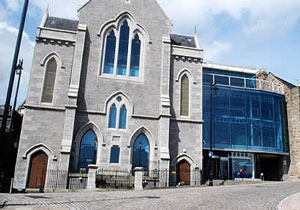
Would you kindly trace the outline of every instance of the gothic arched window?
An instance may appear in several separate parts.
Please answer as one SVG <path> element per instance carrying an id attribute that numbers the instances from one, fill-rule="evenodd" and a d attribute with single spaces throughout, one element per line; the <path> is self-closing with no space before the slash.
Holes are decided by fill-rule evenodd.
<path id="1" fill-rule="evenodd" d="M 128 50 L 129 38 L 129 27 L 127 21 L 125 20 L 122 25 L 120 31 L 119 45 L 118 60 L 117 71 L 117 75 L 126 75 L 127 65 Z"/>
<path id="2" fill-rule="evenodd" d="M 124 106 L 123 104 L 120 110 L 119 123 L 119 128 L 122 129 L 126 129 L 127 112 L 127 110 L 125 104 Z"/>
<path id="3" fill-rule="evenodd" d="M 114 32 L 115 31 L 111 31 L 109 35 L 107 36 L 106 41 L 105 59 L 104 64 L 104 73 L 111 74 L 113 74 L 114 70 L 114 66 L 116 42 L 116 38 Z"/>
<path id="4" fill-rule="evenodd" d="M 181 89 L 180 106 L 180 115 L 183 116 L 189 116 L 189 99 L 190 95 L 189 84 L 189 79 L 187 75 L 185 74 L 184 74 L 181 79 Z"/>
<path id="5" fill-rule="evenodd" d="M 57 65 L 55 58 L 52 58 L 47 62 L 46 69 L 44 83 L 42 97 L 41 102 L 50 103 L 52 103 L 53 99 L 54 87 L 56 77 Z"/>
<path id="6" fill-rule="evenodd" d="M 133 149 L 132 164 L 132 169 L 134 169 L 136 167 L 143 167 L 145 171 L 149 169 L 149 154 L 150 148 L 148 140 L 146 136 L 142 133 L 136 139 L 133 145 Z"/>
<path id="7" fill-rule="evenodd" d="M 130 72 L 130 76 L 137 77 L 139 77 L 140 61 L 140 60 L 141 42 L 138 35 L 137 33 L 132 41 L 131 57 Z"/>
<path id="8" fill-rule="evenodd" d="M 112 104 L 110 108 L 109 115 L 109 128 L 116 128 L 116 123 L 117 109 L 115 104 Z"/>
<path id="9" fill-rule="evenodd" d="M 92 130 L 88 130 L 82 138 L 80 146 L 79 165 L 79 169 L 88 169 L 88 165 L 91 164 L 96 164 L 97 152 L 97 144 L 98 146 L 97 138 L 95 134 Z"/>
<path id="10" fill-rule="evenodd" d="M 119 21 L 114 25 L 108 26 L 107 30 L 104 31 L 103 40 L 103 54 L 102 67 L 101 71 L 104 75 L 108 75 L 116 77 L 120 77 L 124 78 L 131 79 L 141 78 L 142 70 L 141 68 L 143 60 L 142 58 L 144 47 L 145 33 L 143 33 L 143 29 L 138 25 L 130 18 L 124 18 Z"/>

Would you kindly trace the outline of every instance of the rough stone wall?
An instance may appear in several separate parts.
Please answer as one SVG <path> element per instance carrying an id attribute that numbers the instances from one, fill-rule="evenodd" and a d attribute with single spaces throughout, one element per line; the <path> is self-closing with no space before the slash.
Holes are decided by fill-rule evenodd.
<path id="1" fill-rule="evenodd" d="M 296 87 L 289 86 L 285 83 L 281 81 L 272 74 L 264 72 L 265 71 L 261 71 L 257 74 L 257 78 L 266 81 L 273 82 L 275 86 L 279 85 L 283 87 L 283 94 L 285 95 L 287 108 L 288 124 L 289 139 L 290 157 L 290 163 L 288 173 L 289 178 L 300 178 L 300 86 Z M 270 91 L 270 88 L 261 88 L 264 90 Z"/>

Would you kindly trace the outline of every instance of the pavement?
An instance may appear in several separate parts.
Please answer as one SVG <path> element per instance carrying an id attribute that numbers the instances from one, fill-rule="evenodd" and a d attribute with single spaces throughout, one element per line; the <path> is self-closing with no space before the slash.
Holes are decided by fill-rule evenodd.
<path id="1" fill-rule="evenodd" d="M 186 187 L 178 188 L 160 189 L 137 191 L 132 190 L 128 191 L 83 192 L 73 193 L 54 193 L 32 194 L 0 194 L 0 209 L 36 210 L 77 209 L 83 209 L 119 210 L 128 209 L 138 210 L 147 209 L 152 210 L 160 209 L 167 210 L 171 209 L 182 210 L 192 210 L 199 209 L 212 210 L 216 209 L 227 210 L 253 209 L 258 210 L 272 209 L 289 210 L 300 209 L 300 182 L 263 182 L 265 183 L 227 186 L 209 187 Z M 1 207 L 4 201 L 6 201 L 5 205 Z"/>

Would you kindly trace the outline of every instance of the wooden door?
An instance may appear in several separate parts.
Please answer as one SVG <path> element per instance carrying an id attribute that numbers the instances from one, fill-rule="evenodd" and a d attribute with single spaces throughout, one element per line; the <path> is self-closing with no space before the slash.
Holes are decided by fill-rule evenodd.
<path id="1" fill-rule="evenodd" d="M 177 166 L 177 183 L 184 182 L 185 185 L 190 185 L 190 165 L 187 161 L 183 160 L 179 162 Z"/>
<path id="2" fill-rule="evenodd" d="M 32 156 L 30 167 L 28 183 L 28 188 L 34 188 L 43 189 L 45 185 L 45 181 L 47 169 L 48 157 L 45 153 L 41 151 L 42 152 L 38 152 Z"/>

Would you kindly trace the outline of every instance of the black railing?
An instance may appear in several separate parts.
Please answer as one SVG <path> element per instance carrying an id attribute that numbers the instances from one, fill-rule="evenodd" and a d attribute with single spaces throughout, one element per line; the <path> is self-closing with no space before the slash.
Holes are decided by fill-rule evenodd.
<path id="1" fill-rule="evenodd" d="M 107 188 L 126 189 L 133 189 L 134 185 L 134 176 L 132 176 L 132 172 L 129 170 L 113 170 L 99 169 L 97 170 L 96 183 L 96 187 L 99 188 Z"/>

